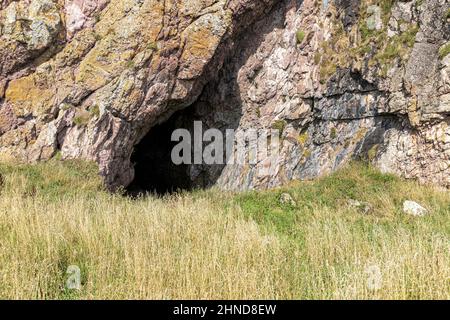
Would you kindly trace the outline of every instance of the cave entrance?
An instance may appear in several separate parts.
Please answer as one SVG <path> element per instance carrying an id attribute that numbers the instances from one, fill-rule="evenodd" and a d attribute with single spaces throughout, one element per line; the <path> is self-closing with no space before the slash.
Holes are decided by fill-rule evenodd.
<path id="1" fill-rule="evenodd" d="M 129 194 L 134 195 L 149 193 L 162 195 L 183 190 L 189 191 L 196 187 L 190 177 L 190 165 L 183 164 L 179 165 L 175 165 L 171 159 L 171 154 L 173 147 L 179 142 L 172 142 L 171 137 L 173 130 L 180 128 L 186 128 L 184 125 L 190 117 L 188 109 L 176 113 L 164 123 L 154 126 L 135 148 L 131 158 L 135 171 L 135 176 L 134 180 L 128 188 Z"/>

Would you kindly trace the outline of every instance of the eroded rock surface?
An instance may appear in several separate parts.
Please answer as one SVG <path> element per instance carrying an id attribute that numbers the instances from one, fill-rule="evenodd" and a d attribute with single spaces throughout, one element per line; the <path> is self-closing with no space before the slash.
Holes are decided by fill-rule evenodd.
<path id="1" fill-rule="evenodd" d="M 27 0 L 17 1 L 3 0 L 0 9 L 0 153 L 2 157 L 31 162 L 49 159 L 59 152 L 63 158 L 84 158 L 96 161 L 107 184 L 112 188 L 129 185 L 135 175 L 131 158 L 134 148 L 154 126 L 166 121 L 178 110 L 190 109 L 189 115 L 177 114 L 185 124 L 196 119 L 204 121 L 205 127 L 224 129 L 271 128 L 282 129 L 282 151 L 274 160 L 276 168 L 268 174 L 259 174 L 267 159 L 253 165 L 191 166 L 187 172 L 194 185 L 206 185 L 216 183 L 225 188 L 244 189 L 273 187 L 292 179 L 310 179 L 331 172 L 353 159 L 366 159 L 385 171 L 446 187 L 450 187 L 450 109 L 449 0 L 396 1 L 236 0 Z"/>

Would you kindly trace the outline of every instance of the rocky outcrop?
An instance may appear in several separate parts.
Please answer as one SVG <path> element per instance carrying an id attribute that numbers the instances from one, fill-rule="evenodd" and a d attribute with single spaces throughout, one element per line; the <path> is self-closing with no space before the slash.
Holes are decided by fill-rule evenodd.
<path id="1" fill-rule="evenodd" d="M 2 157 L 31 162 L 49 159 L 59 152 L 63 158 L 84 158 L 96 161 L 107 185 L 113 188 L 130 184 L 134 177 L 133 150 L 156 125 L 166 122 L 187 125 L 198 118 L 206 127 L 222 129 L 276 128 L 281 131 L 282 151 L 271 160 L 277 167 L 268 173 L 260 169 L 268 164 L 264 159 L 255 164 L 218 166 L 192 165 L 185 169 L 193 184 L 202 186 L 216 183 L 225 188 L 244 189 L 273 187 L 292 179 L 311 179 L 333 171 L 352 159 L 364 159 L 373 163 L 384 171 L 450 187 L 450 149 L 449 0 L 376 1 L 338 0 L 334 1 L 296 0 L 163 0 L 34 0 L 10 1 L 1 2 L 0 23 L 0 153 Z"/>

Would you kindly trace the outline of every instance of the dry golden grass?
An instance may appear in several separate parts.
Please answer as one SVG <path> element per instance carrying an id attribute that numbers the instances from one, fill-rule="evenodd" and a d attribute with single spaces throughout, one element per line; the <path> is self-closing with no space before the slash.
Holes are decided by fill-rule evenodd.
<path id="1" fill-rule="evenodd" d="M 206 299 L 210 298 L 239 299 L 450 299 L 450 198 L 448 193 L 379 174 L 375 171 L 359 165 L 313 183 L 297 183 L 278 190 L 237 194 L 227 194 L 213 190 L 179 194 L 162 198 L 148 197 L 133 199 L 103 191 L 91 165 L 75 162 L 53 161 L 35 166 L 1 165 L 2 183 L 0 198 L 0 298 L 33 299 L 132 299 Z M 410 218 L 401 213 L 402 199 L 417 200 L 426 206 L 432 214 L 423 218 Z M 81 268 L 82 286 L 81 291 L 65 289 L 66 271 L 71 264 Z M 348 197 L 369 201 L 376 207 L 367 217 L 343 204 Z M 280 205 L 280 192 L 289 192 L 298 203 L 294 206 Z M 377 289 L 369 289 L 372 276 L 370 266 L 375 266 L 381 273 Z"/>

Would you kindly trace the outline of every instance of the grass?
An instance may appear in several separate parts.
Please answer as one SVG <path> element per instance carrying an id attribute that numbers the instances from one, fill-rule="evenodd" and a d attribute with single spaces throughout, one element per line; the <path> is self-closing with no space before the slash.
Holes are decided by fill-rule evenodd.
<path id="1" fill-rule="evenodd" d="M 97 119 L 100 115 L 100 107 L 98 105 L 94 105 L 90 107 L 89 111 L 93 117 L 97 117 Z"/>
<path id="2" fill-rule="evenodd" d="M 396 58 L 400 58 L 402 61 L 406 61 L 414 45 L 415 41 L 416 35 L 419 29 L 417 25 L 411 24 L 406 31 L 394 36 L 386 42 L 386 44 L 383 49 L 376 54 L 373 59 L 372 63 L 376 63 L 382 67 L 382 75 L 386 76 L 387 70 L 390 65 Z"/>
<path id="3" fill-rule="evenodd" d="M 229 193 L 212 189 L 163 197 L 149 196 L 131 199 L 119 194 L 110 194 L 104 190 L 94 165 L 77 161 L 52 161 L 35 165 L 0 164 L 1 179 L 0 208 L 0 298 L 67 299 L 163 298 L 204 299 L 208 298 L 251 299 L 450 299 L 450 197 L 448 192 L 383 174 L 362 164 L 354 164 L 332 175 L 313 182 L 295 182 L 283 188 L 263 192 Z M 421 218 L 406 217 L 400 210 L 405 199 L 417 201 L 429 209 L 431 215 Z M 81 290 L 67 290 L 64 285 L 67 279 L 66 271 L 73 264 L 81 269 Z M 371 203 L 374 212 L 366 216 L 345 204 L 349 198 Z M 368 286 L 373 268 L 378 268 L 382 276 L 376 291 Z M 279 200 L 282 193 L 289 193 L 297 204 L 281 205 Z"/>
<path id="4" fill-rule="evenodd" d="M 417 25 L 403 21 L 397 22 L 401 25 L 404 25 L 405 30 L 390 38 L 388 36 L 387 28 L 391 15 L 392 8 L 395 2 L 394 0 L 369 0 L 361 3 L 359 17 L 358 21 L 351 30 L 345 30 L 341 17 L 342 13 L 334 7 L 330 9 L 333 25 L 330 39 L 321 43 L 319 51 L 314 54 L 314 63 L 320 66 L 319 71 L 320 82 L 324 84 L 335 74 L 338 69 L 342 69 L 351 68 L 356 70 L 360 70 L 367 60 L 369 67 L 377 67 L 379 76 L 386 77 L 390 68 L 394 62 L 403 63 L 407 60 L 413 48 L 416 36 L 419 29 Z M 376 13 L 367 10 L 373 5 L 378 6 L 381 10 L 382 29 L 378 30 L 369 28 L 367 21 Z"/>
<path id="5" fill-rule="evenodd" d="M 439 55 L 441 59 L 441 60 L 445 58 L 446 56 L 450 54 L 450 42 L 447 42 L 446 44 L 441 47 L 439 51 Z"/>

